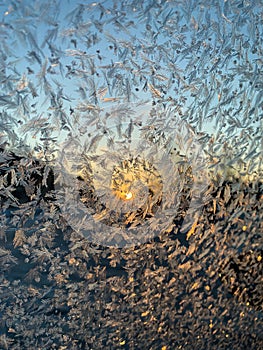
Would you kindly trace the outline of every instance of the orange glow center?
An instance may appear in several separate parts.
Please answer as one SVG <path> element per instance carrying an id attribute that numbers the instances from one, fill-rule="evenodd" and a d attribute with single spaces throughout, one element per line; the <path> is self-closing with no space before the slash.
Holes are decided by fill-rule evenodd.
<path id="1" fill-rule="evenodd" d="M 126 195 L 126 200 L 128 200 L 132 198 L 133 196 L 131 192 L 130 192 L 126 193 L 125 197 Z"/>

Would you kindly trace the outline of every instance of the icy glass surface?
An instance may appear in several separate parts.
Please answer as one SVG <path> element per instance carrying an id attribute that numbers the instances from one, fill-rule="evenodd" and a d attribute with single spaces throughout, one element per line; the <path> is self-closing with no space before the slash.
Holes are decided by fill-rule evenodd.
<path id="1" fill-rule="evenodd" d="M 0 2 L 0 337 L 1 349 L 172 349 L 248 349 L 263 349 L 262 308 L 263 284 L 262 280 L 263 124 L 263 6 L 261 0 L 183 0 L 57 1 L 5 0 Z"/>

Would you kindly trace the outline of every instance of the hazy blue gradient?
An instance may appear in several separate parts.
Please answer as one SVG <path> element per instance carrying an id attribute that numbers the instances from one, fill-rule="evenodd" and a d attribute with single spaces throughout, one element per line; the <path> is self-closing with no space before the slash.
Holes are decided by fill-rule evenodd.
<path id="1" fill-rule="evenodd" d="M 237 163 L 241 165 L 243 158 L 250 174 L 263 168 L 259 164 L 262 160 L 262 77 L 262 1 L 179 1 L 106 1 L 78 3 L 74 1 L 61 2 L 57 1 L 5 1 L 0 4 L 1 18 L 0 32 L 1 72 L 1 140 L 9 143 L 11 148 L 27 152 L 36 145 L 40 156 L 47 143 L 39 138 L 53 138 L 49 143 L 49 149 L 53 147 L 54 141 L 64 139 L 69 134 L 76 135 L 86 122 L 87 128 L 94 115 L 94 111 L 109 105 L 112 99 L 127 104 L 141 100 L 147 100 L 174 106 L 176 112 L 197 132 L 213 134 L 209 142 L 203 133 L 204 146 L 209 154 L 208 159 L 216 157 L 218 163 Z"/>

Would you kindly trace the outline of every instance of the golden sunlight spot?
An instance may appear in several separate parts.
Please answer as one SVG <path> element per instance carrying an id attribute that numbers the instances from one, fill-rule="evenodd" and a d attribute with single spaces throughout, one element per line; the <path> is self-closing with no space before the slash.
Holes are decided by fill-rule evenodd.
<path id="1" fill-rule="evenodd" d="M 113 202 L 117 199 L 116 205 L 121 207 L 121 210 L 124 210 L 126 214 L 125 221 L 127 225 L 138 219 L 136 219 L 138 212 L 142 219 L 144 220 L 146 216 L 154 216 L 162 196 L 162 182 L 161 177 L 157 170 L 149 162 L 139 157 L 123 160 L 113 168 L 110 181 L 110 190 L 114 197 Z"/>
<path id="2" fill-rule="evenodd" d="M 129 193 L 126 193 L 126 200 L 128 200 L 132 198 L 133 196 L 131 192 L 127 192 Z"/>
<path id="3" fill-rule="evenodd" d="M 134 195 L 127 187 L 128 186 L 121 185 L 123 186 L 119 186 L 119 188 L 113 190 L 114 193 L 116 197 L 122 200 L 127 201 L 133 199 Z"/>

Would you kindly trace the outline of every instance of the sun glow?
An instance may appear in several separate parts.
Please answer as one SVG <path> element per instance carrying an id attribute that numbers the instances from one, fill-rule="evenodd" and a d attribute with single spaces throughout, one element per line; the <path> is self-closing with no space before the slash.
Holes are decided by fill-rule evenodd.
<path id="1" fill-rule="evenodd" d="M 128 192 L 128 194 L 127 192 L 125 196 L 127 197 L 124 199 L 128 200 L 132 199 L 133 195 L 132 192 Z"/>
<path id="2" fill-rule="evenodd" d="M 117 190 L 114 190 L 115 196 L 116 196 L 120 199 L 124 201 L 128 201 L 134 199 L 134 195 L 130 190 L 126 189 L 119 188 L 121 189 Z"/>

